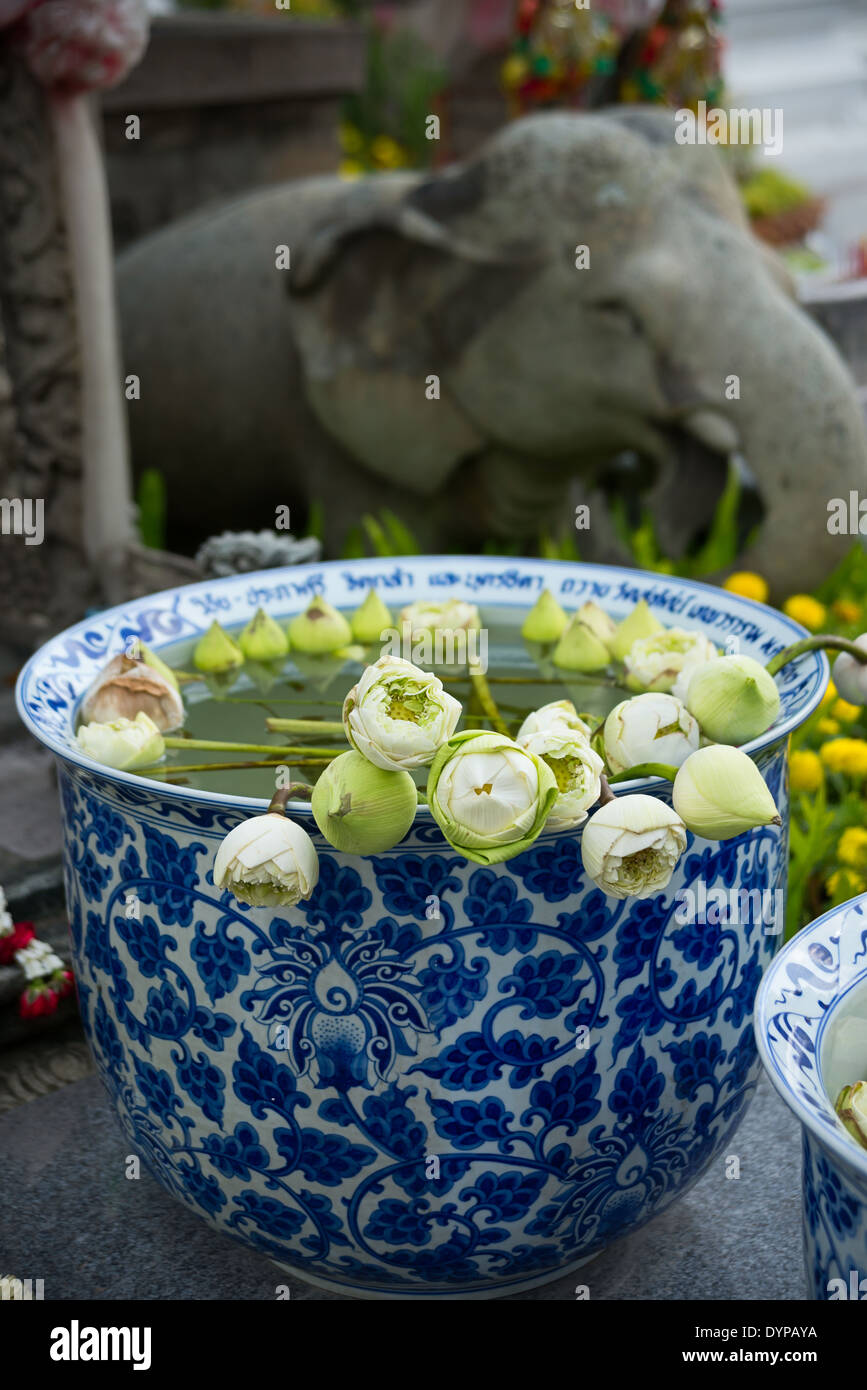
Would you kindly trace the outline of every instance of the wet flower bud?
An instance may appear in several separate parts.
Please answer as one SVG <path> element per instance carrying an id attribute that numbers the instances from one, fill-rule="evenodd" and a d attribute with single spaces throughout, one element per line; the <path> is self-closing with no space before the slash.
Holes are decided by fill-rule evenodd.
<path id="1" fill-rule="evenodd" d="M 351 629 L 347 619 L 320 595 L 316 596 L 304 612 L 294 617 L 289 624 L 288 633 L 291 649 L 302 653 L 317 654 L 332 653 L 349 645 L 352 639 Z"/>
<path id="2" fill-rule="evenodd" d="M 373 764 L 385 770 L 405 770 L 431 764 L 438 749 L 452 736 L 461 713 L 461 703 L 445 691 L 439 678 L 398 657 L 384 656 L 366 668 L 359 682 L 346 696 L 343 709 L 344 728 L 349 742 Z"/>
<path id="3" fill-rule="evenodd" d="M 622 661 L 627 657 L 635 641 L 664 631 L 663 626 L 651 612 L 646 600 L 641 599 L 636 604 L 631 613 L 616 626 L 611 645 L 612 656 Z"/>
<path id="4" fill-rule="evenodd" d="M 244 658 L 256 662 L 267 662 L 276 661 L 285 656 L 289 649 L 289 641 L 282 627 L 260 607 L 239 635 L 239 645 Z"/>
<path id="5" fill-rule="evenodd" d="M 120 770 L 135 770 L 156 763 L 165 755 L 165 745 L 160 730 L 152 719 L 141 710 L 133 720 L 123 717 L 106 722 L 92 722 L 79 728 L 76 738 L 79 749 L 95 761 Z"/>
<path id="6" fill-rule="evenodd" d="M 526 616 L 521 629 L 521 635 L 525 640 L 543 644 L 557 641 L 568 625 L 568 615 L 546 587 L 540 594 L 535 603 Z"/>
<path id="7" fill-rule="evenodd" d="M 193 664 L 198 671 L 208 674 L 222 674 L 233 670 L 243 665 L 244 657 L 240 647 L 215 619 L 209 628 L 198 641 L 193 652 Z"/>
<path id="8" fill-rule="evenodd" d="M 686 826 L 694 835 L 713 840 L 726 840 L 761 826 L 782 823 L 771 794 L 758 768 L 749 756 L 738 749 L 724 744 L 714 744 L 694 752 L 680 767 L 673 785 L 673 805 Z"/>
<path id="9" fill-rule="evenodd" d="M 698 724 L 683 704 L 672 695 L 660 692 L 639 695 L 618 704 L 606 718 L 603 735 L 606 762 L 613 773 L 619 773 L 643 763 L 656 762 L 678 767 L 699 747 L 700 733 Z"/>
<path id="10" fill-rule="evenodd" d="M 633 794 L 615 798 L 597 810 L 583 828 L 581 840 L 582 861 L 586 872 L 602 891 L 615 898 L 655 896 L 665 888 L 686 845 L 686 831 L 678 815 L 664 801 L 646 794 Z"/>
<path id="11" fill-rule="evenodd" d="M 680 675 L 686 668 L 718 657 L 717 648 L 701 632 L 670 628 L 650 636 L 634 641 L 624 661 L 625 682 L 629 688 L 639 690 L 670 691 Z"/>
<path id="12" fill-rule="evenodd" d="M 601 670 L 609 665 L 611 658 L 607 645 L 575 614 L 559 640 L 552 654 L 552 659 L 555 665 L 563 669 L 581 672 L 592 672 Z"/>
<path id="13" fill-rule="evenodd" d="M 252 906 L 291 906 L 311 895 L 318 881 L 319 867 L 316 849 L 307 832 L 279 811 L 270 811 L 265 814 L 248 818 L 224 836 L 215 856 L 213 877 L 216 888 L 228 888 L 239 902 Z"/>
<path id="14" fill-rule="evenodd" d="M 610 616 L 600 605 L 593 601 L 588 601 L 580 607 L 575 615 L 579 621 L 589 628 L 600 641 L 611 651 L 617 629 L 617 625 Z"/>
<path id="15" fill-rule="evenodd" d="M 470 861 L 486 865 L 507 860 L 527 848 L 537 837 L 558 794 L 554 773 L 539 756 L 519 746 L 503 734 L 466 731 L 454 735 L 438 752 L 431 767 L 427 785 L 427 798 L 433 815 L 448 842 Z"/>
<path id="16" fill-rule="evenodd" d="M 562 726 L 589 739 L 591 732 L 590 727 L 580 718 L 572 701 L 569 698 L 551 702 L 528 714 L 520 726 L 516 741 L 521 743 L 531 735 L 555 725 Z"/>
<path id="17" fill-rule="evenodd" d="M 840 652 L 834 663 L 832 673 L 833 682 L 840 697 L 854 705 L 861 706 L 867 704 L 867 663 L 861 663 L 853 656 L 846 652 Z M 867 651 L 867 634 L 863 634 L 854 639 L 855 645 Z"/>
<path id="18" fill-rule="evenodd" d="M 375 589 L 371 587 L 362 604 L 357 608 L 350 621 L 352 636 L 356 642 L 366 645 L 374 644 L 382 640 L 382 634 L 392 627 L 392 615 Z"/>
<path id="19" fill-rule="evenodd" d="M 118 654 L 108 663 L 86 692 L 81 707 L 82 723 L 107 723 L 121 718 L 131 720 L 141 711 L 147 714 L 161 732 L 169 732 L 183 726 L 185 716 L 184 706 L 176 684 L 170 683 L 158 670 L 143 660 L 124 654 Z"/>
<path id="20" fill-rule="evenodd" d="M 386 770 L 373 764 L 355 750 L 338 756 L 320 776 L 313 790 L 311 804 L 314 817 L 323 836 L 337 849 L 346 853 L 365 855 L 381 853 L 400 843 L 413 823 L 418 803 L 417 789 L 410 774 L 404 771 Z"/>
<path id="21" fill-rule="evenodd" d="M 683 674 L 688 680 L 686 701 L 687 707 L 697 720 L 705 737 L 718 743 L 733 745 L 743 744 L 765 732 L 775 722 L 780 710 L 780 695 L 774 679 L 760 663 L 745 655 L 729 655 L 716 658 L 687 669 Z"/>

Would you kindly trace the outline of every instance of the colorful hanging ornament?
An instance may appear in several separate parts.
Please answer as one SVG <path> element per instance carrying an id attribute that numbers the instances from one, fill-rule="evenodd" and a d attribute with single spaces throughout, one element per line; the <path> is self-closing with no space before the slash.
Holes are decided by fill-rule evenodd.
<path id="1" fill-rule="evenodd" d="M 514 115 L 522 114 L 536 107 L 549 105 L 592 106 L 600 99 L 603 88 L 614 74 L 621 39 L 612 19 L 598 8 L 577 8 L 573 0 L 521 0 L 517 12 L 515 41 L 501 71 L 501 78 Z"/>
<path id="2" fill-rule="evenodd" d="M 666 104 L 674 108 L 698 111 L 700 100 L 711 106 L 722 96 L 721 60 L 723 45 L 719 29 L 721 14 L 719 0 L 666 0 L 658 19 L 652 24 L 634 35 L 623 48 L 618 99 L 623 102 L 645 102 Z"/>

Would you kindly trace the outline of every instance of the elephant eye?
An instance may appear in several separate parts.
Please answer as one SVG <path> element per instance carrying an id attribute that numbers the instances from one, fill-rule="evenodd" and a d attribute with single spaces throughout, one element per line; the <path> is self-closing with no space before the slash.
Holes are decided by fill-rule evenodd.
<path id="1" fill-rule="evenodd" d="M 639 317 L 629 305 L 621 301 L 610 299 L 593 302 L 590 307 L 614 321 L 619 321 L 630 333 L 643 334 L 643 326 Z"/>

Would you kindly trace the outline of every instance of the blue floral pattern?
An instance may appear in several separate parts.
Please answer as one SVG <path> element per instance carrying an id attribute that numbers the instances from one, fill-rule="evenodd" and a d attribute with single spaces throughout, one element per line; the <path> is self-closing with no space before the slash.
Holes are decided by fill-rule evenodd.
<path id="1" fill-rule="evenodd" d="M 82 1006 L 91 1046 L 132 1143 L 164 1185 L 187 1205 L 282 1264 L 343 1289 L 421 1295 L 508 1291 L 555 1276 L 659 1211 L 695 1180 L 735 1129 L 755 1083 L 758 1063 L 749 1017 L 760 974 L 777 940 L 752 923 L 684 926 L 675 919 L 675 891 L 697 879 L 726 888 L 784 886 L 784 833 L 765 829 L 718 846 L 692 843 L 667 894 L 626 904 L 607 898 L 582 874 L 579 837 L 546 834 L 521 856 L 495 868 L 480 868 L 452 854 L 435 827 L 421 822 L 398 850 L 368 859 L 343 858 L 324 844 L 309 816 L 301 818 L 320 848 L 321 878 L 310 900 L 278 915 L 244 908 L 213 886 L 211 867 L 219 839 L 240 817 L 222 806 L 157 804 L 72 765 L 60 765 L 67 830 L 67 878 Z M 784 749 L 780 744 L 758 759 L 785 812 Z M 126 915 L 129 894 L 142 905 L 138 915 Z"/>

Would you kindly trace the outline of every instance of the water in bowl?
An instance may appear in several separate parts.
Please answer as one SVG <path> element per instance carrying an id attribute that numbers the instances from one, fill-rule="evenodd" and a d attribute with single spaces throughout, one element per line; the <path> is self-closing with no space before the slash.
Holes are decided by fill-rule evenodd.
<path id="1" fill-rule="evenodd" d="M 366 664 L 381 655 L 378 647 L 366 649 L 364 662 L 290 655 L 274 684 L 263 694 L 245 667 L 227 692 L 216 697 L 203 681 L 182 686 L 188 713 L 184 733 L 190 737 L 267 745 L 275 749 L 303 742 L 284 733 L 268 733 L 265 722 L 267 716 L 339 721 L 345 695 L 358 680 Z M 559 670 L 550 662 L 550 651 L 526 644 L 519 631 L 528 610 L 523 606 L 501 606 L 481 610 L 481 620 L 488 633 L 488 682 L 513 736 L 527 713 L 551 701 L 570 698 L 578 711 L 592 715 L 597 723 L 628 693 L 609 675 L 584 676 Z M 162 780 L 211 791 L 269 799 L 275 786 L 275 768 L 224 768 L 225 763 L 268 759 L 269 755 L 172 748 L 167 754 Z M 481 712 L 465 669 L 428 667 L 445 680 L 446 688 L 462 702 L 465 713 L 457 728 L 489 728 L 478 718 Z M 187 640 L 159 650 L 162 657 L 175 669 L 191 671 L 193 642 Z M 294 780 L 314 783 L 321 769 L 303 766 L 304 759 L 285 758 Z M 326 735 L 315 744 L 325 747 L 346 747 L 341 739 Z M 204 770 L 173 775 L 170 768 L 193 764 Z M 427 770 L 422 768 L 415 778 L 424 787 Z M 240 628 L 228 630 L 237 638 Z"/>

